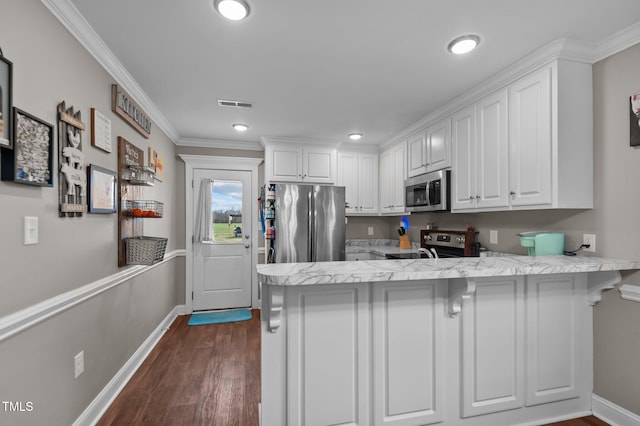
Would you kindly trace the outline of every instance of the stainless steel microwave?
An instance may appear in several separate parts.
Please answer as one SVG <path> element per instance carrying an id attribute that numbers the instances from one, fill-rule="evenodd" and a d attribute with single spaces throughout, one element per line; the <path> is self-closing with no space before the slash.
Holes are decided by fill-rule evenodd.
<path id="1" fill-rule="evenodd" d="M 414 212 L 443 211 L 450 211 L 450 170 L 442 170 L 434 172 L 428 173 L 409 178 L 405 182 L 405 206 L 407 211 Z"/>

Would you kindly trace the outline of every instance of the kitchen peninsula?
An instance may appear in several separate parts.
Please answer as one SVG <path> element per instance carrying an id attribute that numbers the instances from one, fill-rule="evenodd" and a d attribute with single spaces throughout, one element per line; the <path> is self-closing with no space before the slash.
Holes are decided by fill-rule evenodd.
<path id="1" fill-rule="evenodd" d="M 262 290 L 262 426 L 336 425 L 425 425 L 429 424 L 487 426 L 535 425 L 590 414 L 593 382 L 593 343 L 592 306 L 599 301 L 603 290 L 610 289 L 621 280 L 620 271 L 640 269 L 640 262 L 586 257 L 548 256 L 512 256 L 500 257 L 271 264 L 257 266 Z"/>

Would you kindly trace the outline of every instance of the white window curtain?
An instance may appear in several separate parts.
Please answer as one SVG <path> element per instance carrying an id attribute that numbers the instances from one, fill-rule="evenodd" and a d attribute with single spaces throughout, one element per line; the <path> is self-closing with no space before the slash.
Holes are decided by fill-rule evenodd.
<path id="1" fill-rule="evenodd" d="M 214 242 L 214 235 L 212 229 L 212 211 L 211 209 L 213 180 L 206 178 L 201 180 L 197 211 L 196 212 L 196 219 L 195 240 L 198 242 L 209 243 Z"/>

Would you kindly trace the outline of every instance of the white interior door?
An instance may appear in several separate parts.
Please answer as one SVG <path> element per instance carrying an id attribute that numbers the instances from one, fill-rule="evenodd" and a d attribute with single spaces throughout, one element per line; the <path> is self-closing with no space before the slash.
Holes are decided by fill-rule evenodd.
<path id="1" fill-rule="evenodd" d="M 252 216 L 251 181 L 252 176 L 250 171 L 199 169 L 194 169 L 193 207 L 194 225 L 198 211 L 198 203 L 201 185 L 208 185 L 207 179 L 211 179 L 211 210 L 213 237 L 211 242 L 193 241 L 193 311 L 242 307 L 250 307 L 252 302 L 251 285 L 253 259 L 251 250 L 254 220 Z"/>

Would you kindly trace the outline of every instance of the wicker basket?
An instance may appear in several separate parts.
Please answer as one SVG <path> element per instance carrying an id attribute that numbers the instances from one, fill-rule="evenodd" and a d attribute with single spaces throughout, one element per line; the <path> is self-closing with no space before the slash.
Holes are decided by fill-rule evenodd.
<path id="1" fill-rule="evenodd" d="M 151 265 L 163 260 L 168 240 L 167 238 L 149 237 L 136 237 L 132 238 L 125 238 L 126 252 L 126 263 L 129 265 Z"/>

